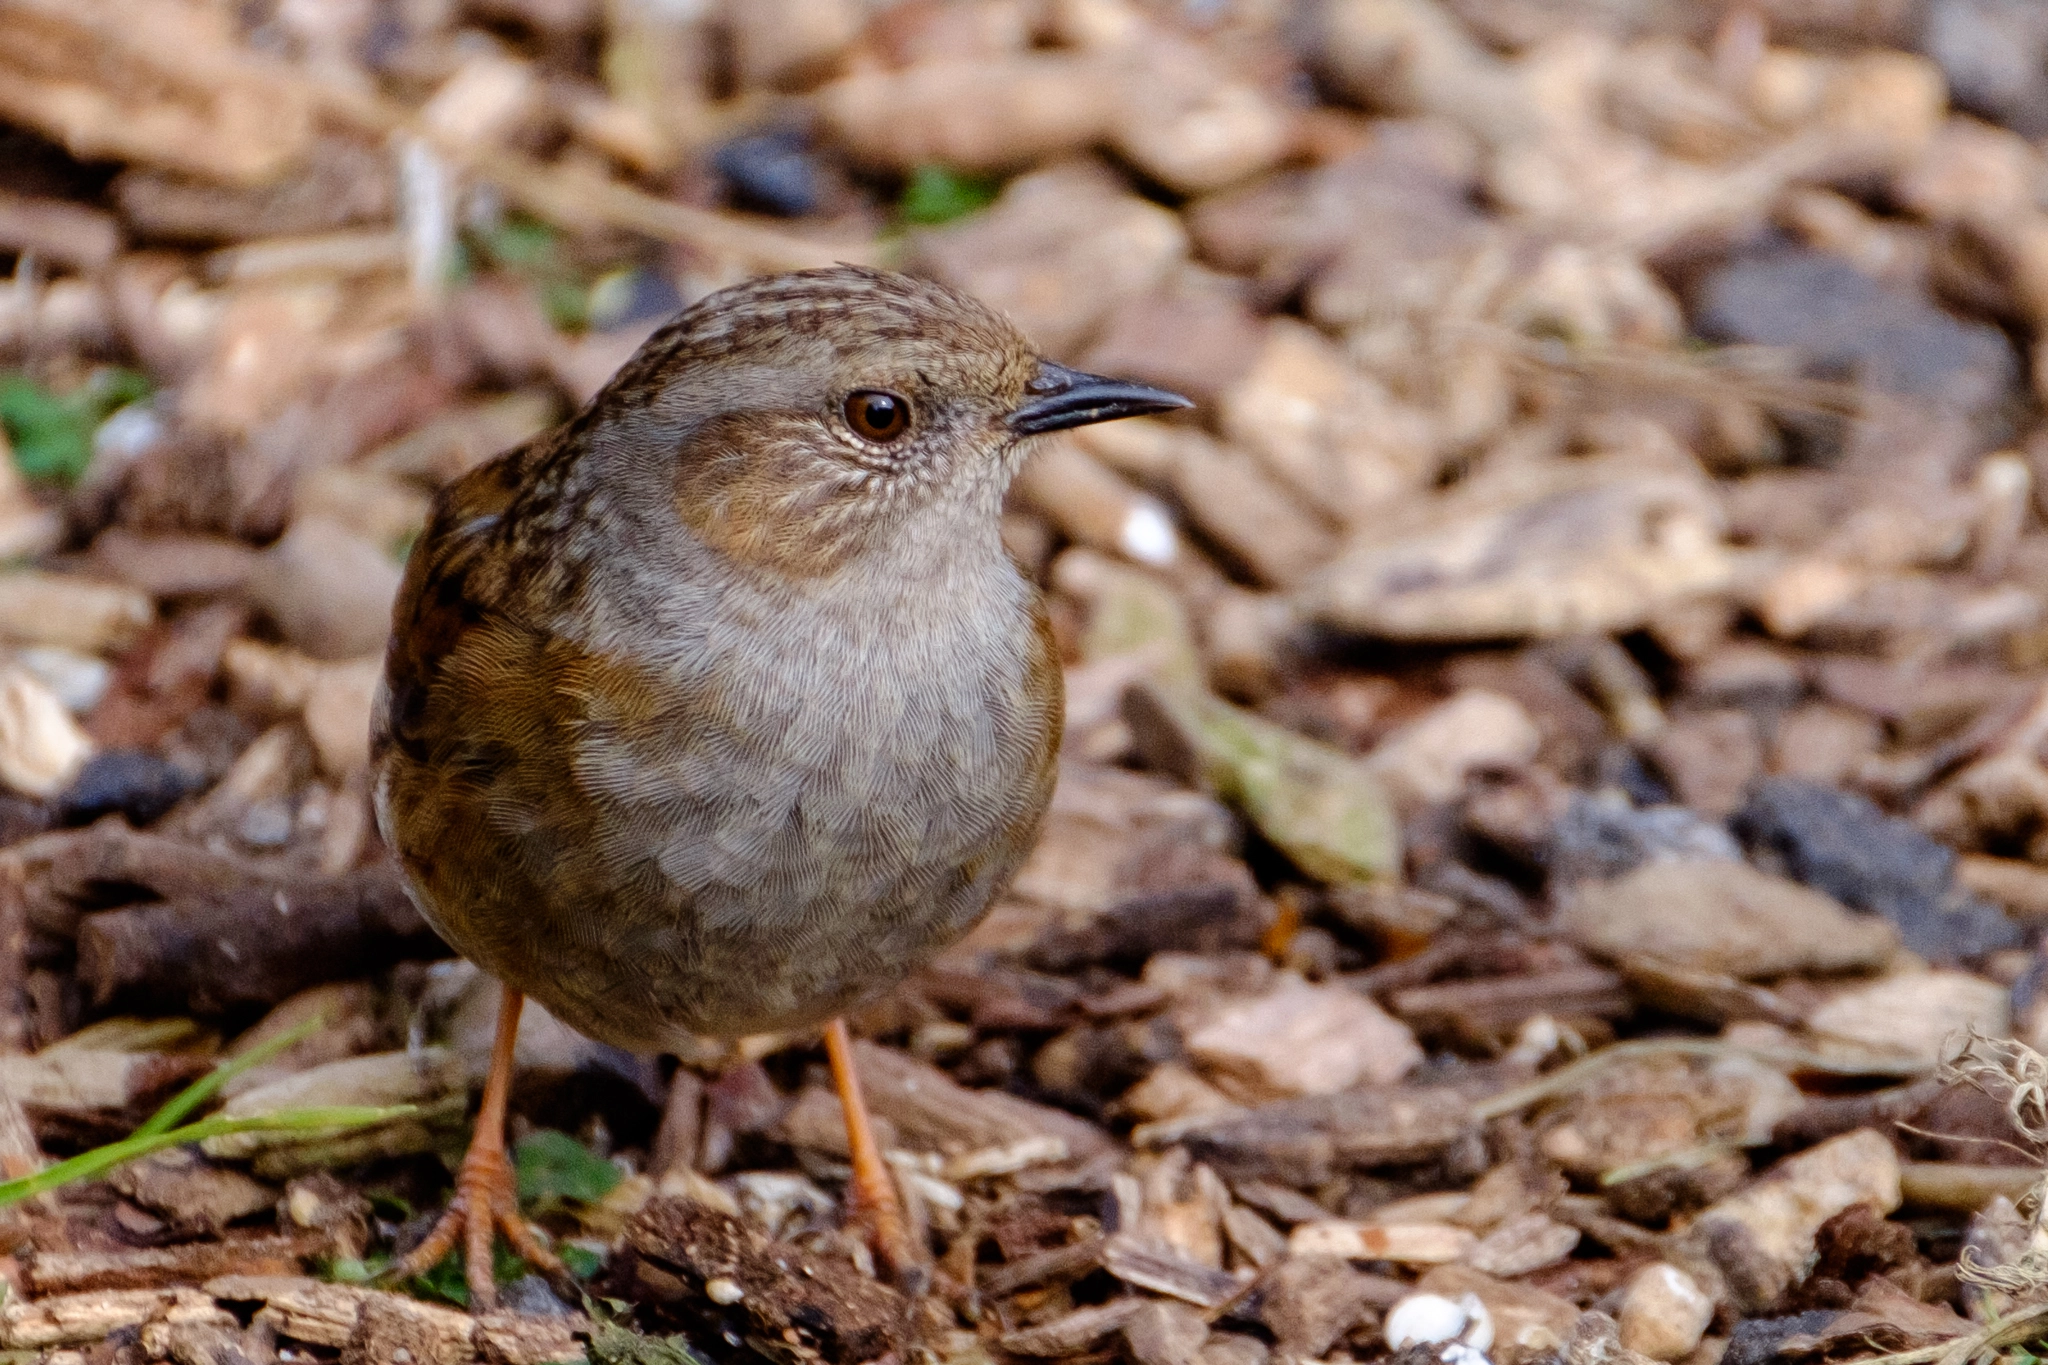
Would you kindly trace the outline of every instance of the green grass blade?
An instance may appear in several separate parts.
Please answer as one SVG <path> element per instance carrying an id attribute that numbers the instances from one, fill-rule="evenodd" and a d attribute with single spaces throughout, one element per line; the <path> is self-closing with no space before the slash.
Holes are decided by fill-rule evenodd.
<path id="1" fill-rule="evenodd" d="M 308 1108 L 240 1118 L 213 1117 L 175 1129 L 131 1137 L 86 1152 L 31 1175 L 0 1184 L 0 1208 L 48 1192 L 78 1180 L 95 1177 L 116 1166 L 163 1149 L 234 1133 L 299 1131 L 364 1127 L 416 1114 L 417 1106 L 400 1105 L 387 1107 L 343 1106 Z"/>
<path id="2" fill-rule="evenodd" d="M 274 1057 L 286 1049 L 310 1036 L 325 1024 L 324 1018 L 317 1015 L 294 1028 L 251 1049 L 247 1052 L 219 1063 L 213 1070 L 177 1094 L 135 1131 L 129 1139 L 152 1137 L 172 1129 L 187 1115 L 211 1098 L 229 1081 Z"/>

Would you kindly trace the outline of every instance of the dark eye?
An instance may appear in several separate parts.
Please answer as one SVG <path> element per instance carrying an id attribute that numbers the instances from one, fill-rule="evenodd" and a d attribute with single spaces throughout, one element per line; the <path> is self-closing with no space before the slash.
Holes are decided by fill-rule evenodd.
<path id="1" fill-rule="evenodd" d="M 878 443 L 888 443 L 902 436 L 910 428 L 910 401 L 898 395 L 881 390 L 860 390 L 848 395 L 843 406 L 844 417 L 854 432 L 863 438 Z"/>

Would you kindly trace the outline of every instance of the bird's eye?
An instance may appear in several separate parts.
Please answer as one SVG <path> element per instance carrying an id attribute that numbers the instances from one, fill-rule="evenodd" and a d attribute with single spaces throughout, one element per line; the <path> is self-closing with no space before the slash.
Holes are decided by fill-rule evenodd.
<path id="1" fill-rule="evenodd" d="M 843 414 L 848 424 L 856 434 L 867 440 L 878 443 L 893 442 L 909 429 L 911 417 L 909 401 L 899 395 L 879 390 L 860 390 L 848 395 L 843 406 Z"/>

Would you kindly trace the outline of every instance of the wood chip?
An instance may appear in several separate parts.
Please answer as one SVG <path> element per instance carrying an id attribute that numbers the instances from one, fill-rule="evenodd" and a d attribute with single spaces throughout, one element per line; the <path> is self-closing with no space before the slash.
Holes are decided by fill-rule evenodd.
<path id="1" fill-rule="evenodd" d="M 1218 1307 L 1240 1294 L 1246 1282 L 1233 1275 L 1191 1260 L 1159 1241 L 1119 1232 L 1108 1239 L 1101 1252 L 1102 1266 L 1127 1284 L 1165 1294 L 1208 1310 Z"/>
<path id="2" fill-rule="evenodd" d="M 1632 1002 L 1620 975 L 1591 965 L 1515 976 L 1415 987 L 1395 992 L 1389 1001 L 1394 1013 L 1418 1028 L 1475 1040 L 1492 1039 L 1511 1034 L 1526 1020 L 1541 1013 L 1560 1019 L 1582 1018 L 1613 1019 L 1627 1014 Z"/>
<path id="3" fill-rule="evenodd" d="M 273 1206 L 277 1198 L 276 1190 L 237 1170 L 211 1163 L 189 1148 L 177 1148 L 131 1162 L 110 1173 L 106 1182 L 119 1192 L 179 1226 L 196 1232 L 214 1233 L 233 1222 Z"/>
<path id="4" fill-rule="evenodd" d="M 1466 1257 L 1480 1240 L 1470 1230 L 1446 1224 L 1368 1224 L 1338 1219 L 1298 1225 L 1288 1239 L 1291 1254 L 1428 1265 L 1447 1263 Z"/>
<path id="5" fill-rule="evenodd" d="M 1145 1299 L 1130 1297 L 1079 1310 L 1047 1323 L 1007 1333 L 998 1339 L 1000 1346 L 1008 1352 L 1038 1357 L 1067 1356 L 1081 1351 L 1121 1328 L 1145 1306 Z"/>
<path id="6" fill-rule="evenodd" d="M 1137 1129 L 1132 1138 L 1141 1147 L 1180 1142 L 1197 1158 L 1231 1179 L 1262 1179 L 1299 1187 L 1315 1187 L 1337 1172 L 1425 1161 L 1443 1152 L 1464 1135 L 1473 1123 L 1470 1100 L 1449 1087 L 1365 1087 L 1332 1096 L 1316 1096 L 1264 1105 L 1240 1115 L 1207 1116 Z"/>
<path id="7" fill-rule="evenodd" d="M 204 1283 L 205 1292 L 227 1303 L 263 1303 L 257 1320 L 273 1324 L 280 1335 L 313 1345 L 342 1347 L 351 1339 L 363 1303 L 376 1292 L 355 1286 L 326 1283 L 303 1276 L 269 1276 L 227 1275 Z"/>
<path id="8" fill-rule="evenodd" d="M 422 1302 L 399 1295 L 372 1292 L 363 1299 L 354 1328 L 341 1353 L 343 1365 L 382 1365 L 386 1362 L 410 1361 L 417 1365 L 469 1365 L 476 1357 L 472 1342 L 474 1324 L 468 1314 L 456 1309 Z"/>
<path id="9" fill-rule="evenodd" d="M 202 1281 L 231 1271 L 254 1275 L 289 1274 L 296 1270 L 300 1259 L 320 1247 L 320 1239 L 301 1235 L 248 1236 L 154 1248 L 140 1248 L 109 1251 L 37 1252 L 27 1260 L 29 1287 L 39 1296 L 92 1290 L 151 1289 L 182 1282 Z"/>
<path id="10" fill-rule="evenodd" d="M 1557 1263 L 1569 1256 L 1580 1240 L 1580 1230 L 1537 1213 L 1531 1213 L 1507 1220 L 1492 1230 L 1465 1254 L 1464 1261 L 1475 1269 L 1500 1278 L 1513 1278 Z"/>
<path id="11" fill-rule="evenodd" d="M 985 1272 L 980 1278 L 980 1287 L 985 1296 L 1000 1297 L 1050 1280 L 1078 1278 L 1101 1265 L 1105 1239 L 1097 1237 L 1031 1254 Z"/>
<path id="12" fill-rule="evenodd" d="M 124 1110 L 205 1069 L 204 1060 L 187 1057 L 87 1049 L 77 1049 L 27 1056 L 0 1056 L 0 1086 L 33 1113 L 83 1115 Z"/>
<path id="13" fill-rule="evenodd" d="M 191 1289 L 142 1290 L 136 1289 L 88 1292 L 29 1301 L 12 1300 L 0 1305 L 0 1347 L 24 1350 L 95 1343 L 122 1328 L 137 1327 L 175 1305 L 212 1309 L 211 1300 Z"/>
<path id="14" fill-rule="evenodd" d="M 1397 1080 L 1424 1059 L 1412 1033 L 1368 998 L 1342 987 L 1312 985 L 1293 973 L 1281 973 L 1269 991 L 1247 1000 L 1224 999 L 1212 1015 L 1187 1033 L 1188 1053 L 1218 1076 L 1236 1082 L 1249 1099 L 1276 1099 L 1305 1094 L 1332 1094 L 1362 1083 L 1384 1084 Z"/>
<path id="15" fill-rule="evenodd" d="M 871 1111 L 895 1125 L 901 1142 L 912 1149 L 957 1154 L 1039 1139 L 1060 1139 L 1075 1160 L 1087 1160 L 1111 1148 L 1111 1139 L 1103 1130 L 1068 1113 L 997 1091 L 966 1089 L 938 1068 L 865 1040 L 855 1041 L 856 1063 Z"/>
<path id="16" fill-rule="evenodd" d="M 563 1316 L 541 1316 L 500 1311 L 477 1317 L 472 1335 L 473 1344 L 491 1365 L 554 1365 L 558 1362 L 577 1362 L 584 1359 L 584 1346 L 578 1335 L 587 1335 L 590 1326 L 580 1313 Z"/>
<path id="17" fill-rule="evenodd" d="M 767 1236 L 751 1225 L 702 1204 L 657 1196 L 632 1222 L 625 1237 L 632 1259 L 623 1271 L 638 1287 L 640 1300 L 666 1313 L 683 1315 L 726 1312 L 706 1297 L 705 1285 L 714 1278 L 730 1281 L 741 1293 L 732 1303 L 760 1337 L 836 1359 L 870 1360 L 896 1347 L 904 1328 L 905 1301 L 894 1290 L 862 1276 L 846 1261 L 805 1252 Z"/>

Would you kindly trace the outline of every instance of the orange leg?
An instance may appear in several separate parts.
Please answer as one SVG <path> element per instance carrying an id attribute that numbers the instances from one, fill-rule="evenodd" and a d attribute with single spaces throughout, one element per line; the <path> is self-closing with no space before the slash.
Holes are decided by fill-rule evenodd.
<path id="1" fill-rule="evenodd" d="M 429 1236 L 387 1273 L 395 1279 L 409 1278 L 430 1270 L 461 1238 L 465 1248 L 465 1271 L 472 1311 L 485 1313 L 497 1306 L 493 1267 L 493 1232 L 500 1231 L 517 1254 L 558 1283 L 570 1280 L 565 1266 L 518 1213 L 515 1177 L 505 1149 L 505 1122 L 523 994 L 506 986 L 503 990 L 491 1062 L 472 1140 L 457 1174 L 455 1196 Z"/>
<path id="2" fill-rule="evenodd" d="M 923 1261 L 909 1236 L 894 1180 L 875 1139 L 852 1054 L 851 1043 L 844 1019 L 834 1019 L 825 1027 L 825 1042 L 832 1075 L 844 1109 L 853 1171 L 849 1202 L 851 1212 L 864 1219 L 872 1236 L 872 1242 L 885 1271 L 899 1279 L 918 1273 Z"/>

